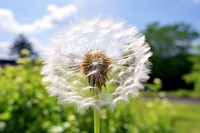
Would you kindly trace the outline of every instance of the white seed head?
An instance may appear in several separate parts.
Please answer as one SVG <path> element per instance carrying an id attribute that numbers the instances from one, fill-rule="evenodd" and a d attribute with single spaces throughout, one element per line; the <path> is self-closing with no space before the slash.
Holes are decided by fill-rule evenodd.
<path id="1" fill-rule="evenodd" d="M 54 40 L 55 45 L 53 52 L 49 52 L 47 57 L 44 61 L 44 65 L 41 72 L 44 76 L 43 81 L 48 83 L 46 89 L 51 96 L 58 96 L 58 103 L 63 104 L 77 103 L 78 111 L 83 111 L 92 106 L 98 109 L 106 105 L 113 109 L 118 101 L 123 101 L 128 102 L 129 96 L 134 96 L 138 94 L 138 91 L 144 87 L 144 83 L 148 80 L 148 76 L 150 63 L 148 60 L 151 54 L 149 45 L 145 43 L 145 38 L 141 33 L 140 35 L 135 27 L 126 27 L 123 21 L 115 22 L 111 19 L 103 20 L 96 19 L 88 21 L 82 21 L 78 24 L 71 27 L 62 33 Z M 94 89 L 99 89 L 101 93 L 97 94 L 93 93 Z"/>

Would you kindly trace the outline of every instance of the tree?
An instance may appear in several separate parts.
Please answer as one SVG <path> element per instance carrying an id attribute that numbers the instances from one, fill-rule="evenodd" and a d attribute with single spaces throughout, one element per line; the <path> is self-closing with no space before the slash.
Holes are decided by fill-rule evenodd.
<path id="1" fill-rule="evenodd" d="M 145 36 L 146 34 L 147 41 L 151 46 L 153 53 L 153 55 L 151 59 L 153 64 L 153 66 L 152 79 L 158 77 L 163 80 L 163 85 L 164 89 L 170 90 L 173 89 L 184 88 L 186 84 L 185 83 L 181 78 L 182 75 L 189 72 L 192 64 L 189 60 L 188 62 L 188 56 L 190 56 L 191 45 L 192 41 L 196 39 L 199 35 L 198 32 L 193 29 L 189 24 L 181 23 L 163 26 L 160 26 L 159 23 L 153 23 L 149 25 L 148 25 L 144 32 Z"/>
<path id="2" fill-rule="evenodd" d="M 159 56 L 161 58 L 171 57 L 182 54 L 188 54 L 188 48 L 192 47 L 191 46 L 191 42 L 199 36 L 198 32 L 193 29 L 189 24 L 182 23 L 169 25 L 164 26 L 160 26 L 159 23 L 153 23 L 148 25 L 145 31 L 145 34 L 147 38 L 147 40 L 150 44 L 151 45 L 155 56 Z"/>
<path id="3" fill-rule="evenodd" d="M 193 56 L 192 56 L 189 58 L 192 63 L 193 63 L 192 67 L 191 72 L 184 75 L 183 78 L 188 84 L 189 84 L 193 83 L 194 87 L 193 85 L 194 90 L 196 93 L 196 94 L 200 96 L 200 55 L 195 55 Z"/>
<path id="4" fill-rule="evenodd" d="M 32 47 L 32 43 L 26 38 L 27 37 L 21 34 L 15 39 L 15 40 L 12 46 L 11 47 L 11 54 L 15 54 L 19 56 L 20 57 L 24 57 L 24 55 L 21 51 L 24 49 L 28 50 L 30 53 L 29 52 L 29 57 L 36 58 L 37 58 L 37 53 L 34 52 Z"/>

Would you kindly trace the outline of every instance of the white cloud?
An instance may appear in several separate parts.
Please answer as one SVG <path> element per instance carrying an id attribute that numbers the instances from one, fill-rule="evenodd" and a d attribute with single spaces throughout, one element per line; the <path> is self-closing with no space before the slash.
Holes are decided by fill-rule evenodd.
<path id="1" fill-rule="evenodd" d="M 51 47 L 49 44 L 47 45 L 44 44 L 35 38 L 31 37 L 33 38 L 30 38 L 30 42 L 34 45 L 32 45 L 35 52 L 39 54 L 40 57 L 43 57 L 46 53 L 48 51 L 52 48 Z"/>
<path id="2" fill-rule="evenodd" d="M 9 49 L 11 45 L 9 42 L 3 41 L 4 42 L 0 42 L 0 59 L 8 59 L 9 57 L 9 55 L 10 49 Z"/>
<path id="3" fill-rule="evenodd" d="M 49 4 L 46 8 L 47 10 L 47 14 L 45 15 L 40 19 L 35 20 L 33 23 L 27 24 L 21 24 L 16 21 L 15 18 L 13 11 L 9 9 L 0 8 L 0 29 L 2 29 L 4 31 L 14 33 L 36 33 L 41 32 L 48 29 L 51 29 L 56 25 L 53 23 L 61 21 L 71 16 L 72 16 L 72 14 L 76 13 L 77 9 L 76 5 L 70 4 L 63 7 L 59 7 L 53 4 Z"/>

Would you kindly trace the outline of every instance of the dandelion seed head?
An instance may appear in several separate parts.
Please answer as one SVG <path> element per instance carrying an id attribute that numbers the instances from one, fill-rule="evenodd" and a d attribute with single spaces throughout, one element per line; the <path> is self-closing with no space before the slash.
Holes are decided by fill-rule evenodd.
<path id="1" fill-rule="evenodd" d="M 88 81 L 90 85 L 91 86 L 96 87 L 101 90 L 102 86 L 106 86 L 106 82 L 108 69 L 111 62 L 110 58 L 106 56 L 104 52 L 100 51 L 90 51 L 86 53 L 83 58 L 82 67 L 84 74 L 85 74 Z"/>
<path id="2" fill-rule="evenodd" d="M 112 111 L 118 101 L 122 101 L 129 102 L 129 96 L 134 96 L 138 94 L 138 91 L 144 88 L 144 83 L 148 80 L 150 62 L 148 60 L 151 54 L 149 45 L 145 43 L 145 37 L 137 31 L 136 27 L 126 27 L 124 21 L 120 21 L 116 22 L 111 19 L 103 20 L 99 18 L 91 20 L 84 20 L 77 24 L 62 32 L 53 42 L 55 45 L 51 52 L 47 53 L 47 57 L 44 61 L 44 65 L 41 72 L 44 76 L 43 81 L 47 83 L 46 89 L 50 96 L 54 96 L 58 97 L 58 103 L 63 104 L 71 104 L 76 103 L 78 111 L 83 111 L 90 107 L 94 107 L 100 110 L 102 106 L 108 106 Z M 93 93 L 94 89 L 99 89 L 100 93 L 97 94 Z"/>

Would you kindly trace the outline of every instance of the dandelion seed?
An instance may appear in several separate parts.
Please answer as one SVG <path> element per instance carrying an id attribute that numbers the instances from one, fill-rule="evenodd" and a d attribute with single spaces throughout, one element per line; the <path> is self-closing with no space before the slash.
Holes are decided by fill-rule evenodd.
<path id="1" fill-rule="evenodd" d="M 136 27 L 126 27 L 124 21 L 114 22 L 112 19 L 102 20 L 98 19 L 91 20 L 89 21 L 81 21 L 80 24 L 73 26 L 60 34 L 54 41 L 55 47 L 52 51 L 48 53 L 48 57 L 44 62 L 44 66 L 41 72 L 44 76 L 44 82 L 49 83 L 46 89 L 51 96 L 58 96 L 58 103 L 63 104 L 77 103 L 78 111 L 83 111 L 90 107 L 93 107 L 99 110 L 104 106 L 108 106 L 112 111 L 118 101 L 123 101 L 128 102 L 129 96 L 134 96 L 138 94 L 138 91 L 144 87 L 144 82 L 148 80 L 149 67 L 150 63 L 148 60 L 151 54 L 149 45 L 145 43 L 145 37 L 137 31 Z"/>

